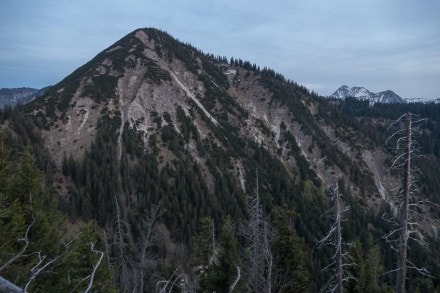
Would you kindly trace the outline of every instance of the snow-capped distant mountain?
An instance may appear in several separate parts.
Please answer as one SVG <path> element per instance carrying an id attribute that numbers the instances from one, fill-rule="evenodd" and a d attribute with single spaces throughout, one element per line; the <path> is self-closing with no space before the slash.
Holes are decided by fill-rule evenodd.
<path id="1" fill-rule="evenodd" d="M 392 91 L 388 90 L 376 93 L 371 92 L 367 89 L 363 87 L 350 87 L 343 85 L 333 93 L 333 94 L 329 96 L 330 98 L 343 99 L 350 97 L 356 98 L 360 100 L 368 100 L 371 106 L 376 103 L 405 103 L 404 99 Z"/>
<path id="2" fill-rule="evenodd" d="M 405 100 L 407 101 L 405 102 L 410 103 L 432 103 L 439 104 L 440 102 L 440 98 L 428 99 L 430 98 L 410 98 Z"/>

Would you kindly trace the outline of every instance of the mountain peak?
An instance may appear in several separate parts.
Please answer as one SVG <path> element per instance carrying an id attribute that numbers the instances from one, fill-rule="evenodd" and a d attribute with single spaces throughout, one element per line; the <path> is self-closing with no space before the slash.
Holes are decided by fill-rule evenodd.
<path id="1" fill-rule="evenodd" d="M 0 109 L 6 106 L 14 106 L 17 104 L 25 104 L 29 102 L 42 95 L 48 88 L 47 87 L 40 89 L 31 88 L 27 87 L 23 87 L 19 88 L 0 88 Z"/>
<path id="2" fill-rule="evenodd" d="M 333 98 L 340 99 L 344 100 L 345 98 L 352 97 L 361 100 L 368 100 L 371 106 L 376 103 L 405 103 L 404 99 L 392 91 L 391 90 L 387 90 L 376 93 L 374 93 L 363 87 L 351 87 L 344 85 L 339 88 L 331 95 L 328 97 Z"/>

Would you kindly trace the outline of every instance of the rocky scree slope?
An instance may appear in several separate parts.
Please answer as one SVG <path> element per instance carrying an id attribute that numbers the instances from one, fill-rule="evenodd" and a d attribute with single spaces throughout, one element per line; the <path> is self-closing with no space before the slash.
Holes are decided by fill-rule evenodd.
<path id="1" fill-rule="evenodd" d="M 138 29 L 106 49 L 49 90 L 41 97 L 23 108 L 40 128 L 51 155 L 65 179 L 58 180 L 59 188 L 69 192 L 67 201 L 71 202 L 76 214 L 93 214 L 101 225 L 110 225 L 112 220 L 108 213 L 115 212 L 115 201 L 119 201 L 126 217 L 135 222 L 136 214 L 151 205 L 162 201 L 167 208 L 165 216 L 169 226 L 180 225 L 195 229 L 198 218 L 206 214 L 242 216 L 245 209 L 245 195 L 255 189 L 255 172 L 259 169 L 264 204 L 269 208 L 274 205 L 298 205 L 308 189 L 321 192 L 339 181 L 366 206 L 378 206 L 381 199 L 386 198 L 390 189 L 384 165 L 386 154 L 381 148 L 374 148 L 368 138 L 333 119 L 332 113 L 325 113 L 320 105 L 326 102 L 303 87 L 266 68 L 262 69 L 243 60 L 232 60 L 203 53 L 191 46 L 179 42 L 166 33 L 155 29 Z M 77 179 L 73 174 L 81 171 L 85 173 Z M 90 170 L 107 169 L 104 173 L 96 173 Z"/>

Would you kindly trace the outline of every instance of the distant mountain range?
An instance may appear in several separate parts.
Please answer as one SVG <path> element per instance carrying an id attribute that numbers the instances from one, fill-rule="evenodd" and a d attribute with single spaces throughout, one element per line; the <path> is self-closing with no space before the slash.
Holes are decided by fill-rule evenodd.
<path id="1" fill-rule="evenodd" d="M 356 98 L 360 100 L 369 100 L 371 105 L 377 103 L 405 103 L 406 101 L 401 97 L 392 91 L 388 90 L 376 93 L 371 92 L 367 89 L 363 87 L 351 87 L 344 85 L 339 88 L 331 95 L 328 97 L 332 98 L 341 99 L 345 100 L 345 98 L 352 97 Z"/>
<path id="2" fill-rule="evenodd" d="M 356 98 L 360 100 L 368 100 L 371 105 L 378 103 L 432 103 L 430 102 L 440 103 L 440 98 L 427 99 L 419 98 L 414 98 L 404 99 L 391 90 L 382 91 L 377 93 L 374 93 L 363 87 L 350 87 L 346 85 L 343 85 L 336 90 L 329 98 L 341 99 L 344 100 L 350 97 Z M 45 93 L 51 86 L 49 86 L 39 89 L 26 87 L 16 88 L 0 88 L 0 109 L 1 109 L 8 105 L 10 106 L 14 106 L 18 104 L 26 104 L 34 100 Z"/>
<path id="3" fill-rule="evenodd" d="M 30 87 L 12 88 L 0 88 L 0 108 L 3 108 L 8 105 L 13 106 L 19 104 L 24 104 L 28 103 L 32 101 L 36 98 L 44 94 L 50 86 L 41 89 L 29 88 Z"/>
<path id="4" fill-rule="evenodd" d="M 440 103 L 440 98 L 427 99 L 419 98 L 413 98 L 405 99 L 401 97 L 391 90 L 382 91 L 377 93 L 374 93 L 363 87 L 350 87 L 346 85 L 343 85 L 334 92 L 329 98 L 341 99 L 344 100 L 350 97 L 355 98 L 361 100 L 368 100 L 371 106 L 376 103 L 430 103 Z"/>
<path id="5" fill-rule="evenodd" d="M 410 99 L 405 99 L 407 103 L 431 103 L 433 102 L 437 104 L 438 103 L 440 103 L 440 98 L 427 99 L 419 98 L 408 98 Z"/>

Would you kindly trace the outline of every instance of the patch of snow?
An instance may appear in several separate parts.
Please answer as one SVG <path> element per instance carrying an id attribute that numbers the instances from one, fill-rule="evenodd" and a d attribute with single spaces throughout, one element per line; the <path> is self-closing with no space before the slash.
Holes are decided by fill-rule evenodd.
<path id="1" fill-rule="evenodd" d="M 405 100 L 391 90 L 388 90 L 376 93 L 371 92 L 363 87 L 350 87 L 343 85 L 332 94 L 329 98 L 335 98 L 343 100 L 348 97 L 353 97 L 359 100 L 364 100 L 369 101 L 369 105 L 371 106 L 377 103 L 405 103 Z"/>
<path id="2" fill-rule="evenodd" d="M 423 104 L 433 103 L 437 104 L 440 103 L 440 98 L 407 98 L 409 99 L 405 99 L 407 103 L 425 103 Z"/>

